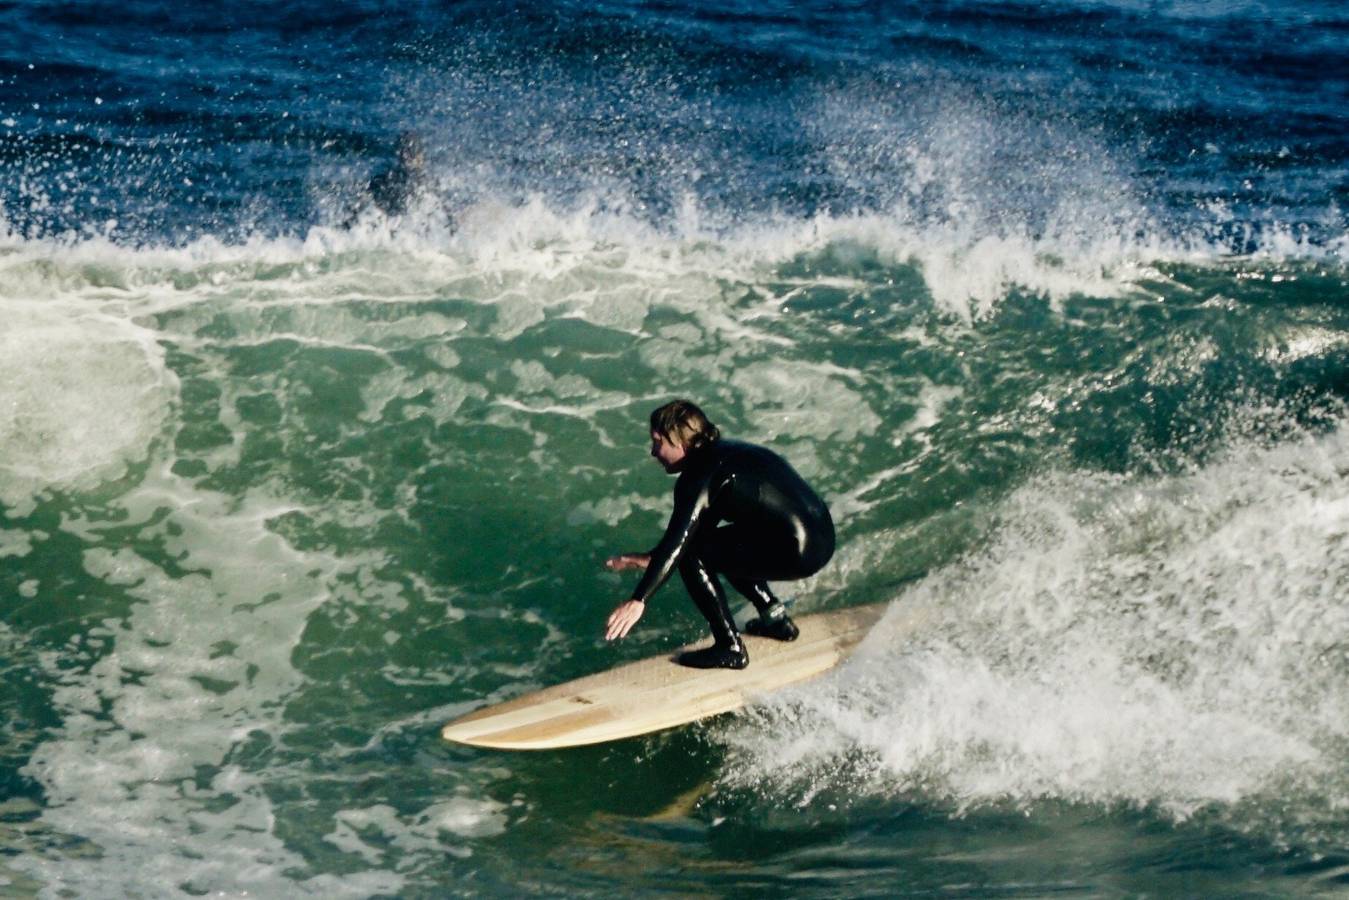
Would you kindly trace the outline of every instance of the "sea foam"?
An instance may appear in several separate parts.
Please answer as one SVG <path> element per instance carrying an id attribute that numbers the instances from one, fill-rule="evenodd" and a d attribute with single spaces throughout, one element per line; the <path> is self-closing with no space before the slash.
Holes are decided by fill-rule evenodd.
<path id="1" fill-rule="evenodd" d="M 1276 444 L 1252 438 L 1235 441 L 1218 463 L 1169 476 L 1046 475 L 1019 489 L 997 512 L 998 523 L 985 546 L 906 589 L 850 662 L 828 679 L 765 702 L 754 715 L 718 730 L 731 755 L 722 778 L 731 787 L 762 785 L 805 804 L 821 794 L 924 798 L 954 811 L 1059 800 L 1152 807 L 1182 819 L 1204 812 L 1268 834 L 1295 828 L 1335 839 L 1339 810 L 1349 801 L 1349 780 L 1343 768 L 1349 707 L 1343 676 L 1349 669 L 1349 616 L 1341 600 L 1349 579 L 1348 425 Z M 924 620 L 915 630 L 895 628 L 916 611 Z"/>

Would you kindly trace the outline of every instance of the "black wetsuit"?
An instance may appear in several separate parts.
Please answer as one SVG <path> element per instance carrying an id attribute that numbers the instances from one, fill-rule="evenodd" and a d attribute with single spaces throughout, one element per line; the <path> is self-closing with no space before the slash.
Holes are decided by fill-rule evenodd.
<path id="1" fill-rule="evenodd" d="M 406 212 L 414 196 L 422 186 L 424 176 L 419 168 L 411 167 L 399 160 L 378 173 L 370 181 L 367 190 L 375 206 L 388 216 L 401 216 Z"/>
<path id="2" fill-rule="evenodd" d="M 818 572 L 832 556 L 835 544 L 834 526 L 826 505 L 784 459 L 763 447 L 724 438 L 686 453 L 674 491 L 674 510 L 662 540 L 652 552 L 650 562 L 632 597 L 645 602 L 677 567 L 691 597 L 709 623 L 718 646 L 739 645 L 738 634 L 717 575 L 724 574 L 736 590 L 746 596 L 763 615 L 776 600 L 766 581 L 804 578 Z"/>

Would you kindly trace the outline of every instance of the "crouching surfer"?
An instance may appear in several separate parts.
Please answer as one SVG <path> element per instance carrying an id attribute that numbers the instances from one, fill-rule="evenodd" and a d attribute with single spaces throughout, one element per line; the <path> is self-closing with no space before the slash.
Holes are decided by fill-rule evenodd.
<path id="1" fill-rule="evenodd" d="M 606 640 L 624 638 L 644 613 L 646 601 L 676 569 L 697 608 L 708 621 L 715 642 L 712 647 L 681 654 L 677 662 L 690 667 L 743 669 L 749 658 L 733 620 L 719 575 L 752 602 L 760 615 L 745 624 L 745 632 L 785 641 L 795 640 L 799 631 L 766 582 L 804 578 L 818 572 L 832 556 L 835 543 L 834 527 L 827 507 L 794 469 L 778 455 L 755 444 L 725 439 L 697 406 L 686 400 L 677 400 L 655 409 L 650 418 L 651 455 L 671 474 L 679 474 L 674 487 L 674 510 L 662 539 L 651 552 L 621 554 L 606 561 L 609 570 L 645 569 L 630 599 L 620 604 L 607 619 Z"/>

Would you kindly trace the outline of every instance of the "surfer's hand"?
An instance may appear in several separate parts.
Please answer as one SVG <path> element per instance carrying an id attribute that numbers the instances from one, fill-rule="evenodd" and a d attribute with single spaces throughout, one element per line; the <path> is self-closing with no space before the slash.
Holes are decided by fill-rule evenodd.
<path id="1" fill-rule="evenodd" d="M 607 622 L 605 638 L 610 641 L 625 637 L 641 617 L 645 609 L 644 602 L 636 600 L 628 600 L 616 607 Z"/>
<path id="2" fill-rule="evenodd" d="M 605 562 L 606 568 L 615 572 L 633 569 L 645 569 L 650 563 L 650 553 L 628 553 L 612 557 Z"/>

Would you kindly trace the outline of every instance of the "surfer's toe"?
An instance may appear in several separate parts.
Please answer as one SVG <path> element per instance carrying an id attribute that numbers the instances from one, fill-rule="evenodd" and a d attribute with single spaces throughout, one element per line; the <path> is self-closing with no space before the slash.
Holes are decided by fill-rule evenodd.
<path id="1" fill-rule="evenodd" d="M 794 641 L 799 635 L 799 629 L 789 617 L 784 615 L 767 621 L 761 617 L 747 621 L 741 631 L 747 634 L 783 641 Z"/>
<path id="2" fill-rule="evenodd" d="M 730 646 L 717 645 L 699 650 L 686 652 L 679 655 L 676 660 L 681 665 L 694 668 L 708 669 L 715 668 L 744 669 L 749 663 L 748 655 L 743 645 L 738 642 Z"/>

